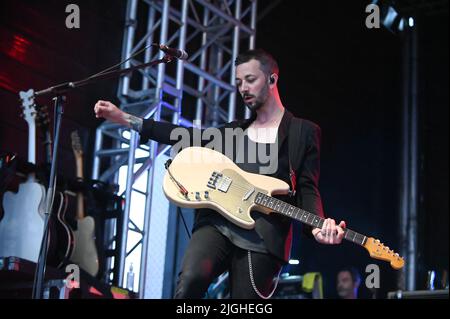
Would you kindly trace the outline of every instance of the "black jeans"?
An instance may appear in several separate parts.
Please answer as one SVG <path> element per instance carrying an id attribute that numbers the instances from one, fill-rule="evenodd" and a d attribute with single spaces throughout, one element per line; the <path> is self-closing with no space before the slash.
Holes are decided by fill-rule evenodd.
<path id="1" fill-rule="evenodd" d="M 230 284 L 231 298 L 236 299 L 256 299 L 260 298 L 252 286 L 250 278 L 248 256 L 248 251 L 235 246 L 231 241 L 213 226 L 203 226 L 194 232 L 186 250 L 183 260 L 182 269 L 179 275 L 174 298 L 203 298 L 209 286 L 214 279 L 225 271 L 229 270 L 229 280 Z M 274 287 L 273 277 L 277 276 L 283 264 L 275 257 L 269 254 L 251 252 L 252 271 L 255 284 L 259 292 L 264 296 L 268 296 Z"/>

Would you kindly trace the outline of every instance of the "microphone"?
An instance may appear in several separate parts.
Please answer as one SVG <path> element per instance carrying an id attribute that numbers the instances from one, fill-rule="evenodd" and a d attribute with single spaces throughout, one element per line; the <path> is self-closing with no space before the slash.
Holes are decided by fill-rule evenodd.
<path id="1" fill-rule="evenodd" d="M 163 44 L 156 44 L 159 48 L 161 50 L 167 54 L 178 59 L 183 60 L 187 60 L 188 56 L 187 52 L 181 49 L 177 49 L 171 48 Z"/>

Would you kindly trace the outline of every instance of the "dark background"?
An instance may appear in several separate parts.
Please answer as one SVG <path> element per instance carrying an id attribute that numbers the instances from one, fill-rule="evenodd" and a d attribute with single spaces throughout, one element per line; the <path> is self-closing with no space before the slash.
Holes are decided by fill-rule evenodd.
<path id="1" fill-rule="evenodd" d="M 296 115 L 316 122 L 322 129 L 321 176 L 320 188 L 326 213 L 337 220 L 345 220 L 350 229 L 378 238 L 395 250 L 399 250 L 398 222 L 400 179 L 402 85 L 402 36 L 383 29 L 367 29 L 365 25 L 367 1 L 283 1 L 259 22 L 257 28 L 257 46 L 269 50 L 280 63 L 279 87 L 283 104 Z M 23 159 L 27 158 L 27 125 L 20 115 L 18 92 L 29 88 L 40 89 L 65 81 L 81 79 L 118 62 L 120 58 L 126 1 L 56 1 L 4 1 L 0 1 L 0 150 L 17 152 Z M 414 12 L 416 25 L 419 29 L 420 177 L 420 198 L 418 288 L 424 288 L 426 269 L 448 269 L 448 3 L 446 9 L 433 12 L 422 10 Z M 388 264 L 371 259 L 363 249 L 347 242 L 339 246 L 323 246 L 298 235 L 291 256 L 300 259 L 300 265 L 287 269 L 292 274 L 301 274 L 308 271 L 319 271 L 324 276 L 325 296 L 335 297 L 335 276 L 340 267 L 350 265 L 357 266 L 363 276 L 368 263 L 379 264 L 381 271 L 381 296 L 396 288 L 396 273 Z M 116 101 L 117 80 L 110 80 L 69 93 L 62 129 L 59 173 L 69 177 L 75 176 L 75 164 L 71 148 L 70 132 L 76 128 L 80 131 L 86 160 L 85 176 L 90 176 L 95 128 L 102 122 L 94 118 L 93 107 L 98 98 Z M 65 28 L 65 7 L 70 3 L 79 4 L 81 12 L 81 29 Z M 38 163 L 44 161 L 44 152 L 41 146 L 38 155 Z M 40 103 L 51 105 L 51 100 L 41 99 Z M 361 296 L 368 297 L 368 292 L 362 289 Z M 414 1 L 397 2 L 402 4 Z"/>

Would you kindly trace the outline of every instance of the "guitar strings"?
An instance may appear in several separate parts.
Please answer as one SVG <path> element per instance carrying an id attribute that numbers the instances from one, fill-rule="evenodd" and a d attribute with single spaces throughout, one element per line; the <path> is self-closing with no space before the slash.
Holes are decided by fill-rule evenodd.
<path id="1" fill-rule="evenodd" d="M 238 183 L 234 182 L 233 181 L 230 185 L 230 188 L 242 190 L 246 192 L 246 193 L 250 191 L 252 189 L 245 186 L 244 186 Z M 270 196 L 268 197 L 270 197 L 274 199 L 275 200 L 279 200 Z M 266 206 L 266 207 L 268 206 L 264 205 L 262 206 Z M 322 218 L 319 219 L 323 220 Z M 266 195 L 268 194 L 263 194 Z M 311 214 L 310 212 L 309 214 Z M 255 190 L 256 192 L 256 189 Z"/>
<path id="2" fill-rule="evenodd" d="M 232 181 L 229 187 L 231 188 L 238 189 L 245 192 L 246 193 L 252 190 L 252 189 L 256 191 L 256 188 L 252 187 L 251 184 L 249 184 L 243 185 L 236 182 Z"/>
<path id="3" fill-rule="evenodd" d="M 229 187 L 231 189 L 238 189 L 242 191 L 248 192 L 253 188 L 255 191 L 256 189 L 252 187 L 250 188 L 246 185 L 252 185 L 250 184 L 245 185 L 245 186 L 233 181 L 232 181 Z M 355 238 L 357 235 L 366 237 L 366 236 L 353 231 L 352 231 L 355 235 L 354 234 Z M 350 231 L 349 229 L 345 229 L 346 234 L 349 230 Z M 319 217 L 319 218 L 322 222 L 324 219 Z M 346 239 L 348 238 L 343 237 Z M 393 249 L 392 252 L 394 252 Z M 311 214 L 310 212 L 309 214 Z"/>
<path id="4" fill-rule="evenodd" d="M 252 190 L 252 189 L 253 188 L 254 191 L 256 191 L 256 190 L 254 187 L 250 188 L 248 186 L 244 186 L 234 182 L 233 181 L 230 185 L 230 189 L 237 189 L 241 191 L 244 191 L 246 193 Z"/>

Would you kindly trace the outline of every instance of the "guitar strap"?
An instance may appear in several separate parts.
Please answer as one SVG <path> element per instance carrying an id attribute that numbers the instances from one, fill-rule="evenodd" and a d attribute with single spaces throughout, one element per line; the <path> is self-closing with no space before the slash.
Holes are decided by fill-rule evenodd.
<path id="1" fill-rule="evenodd" d="M 301 144 L 300 142 L 301 138 L 303 120 L 299 118 L 292 117 L 290 121 L 289 127 L 288 144 L 289 168 L 290 172 L 289 173 L 291 184 L 291 189 L 289 193 L 290 196 L 293 197 L 296 195 L 296 172 L 300 165 L 301 158 L 298 156 Z"/>

